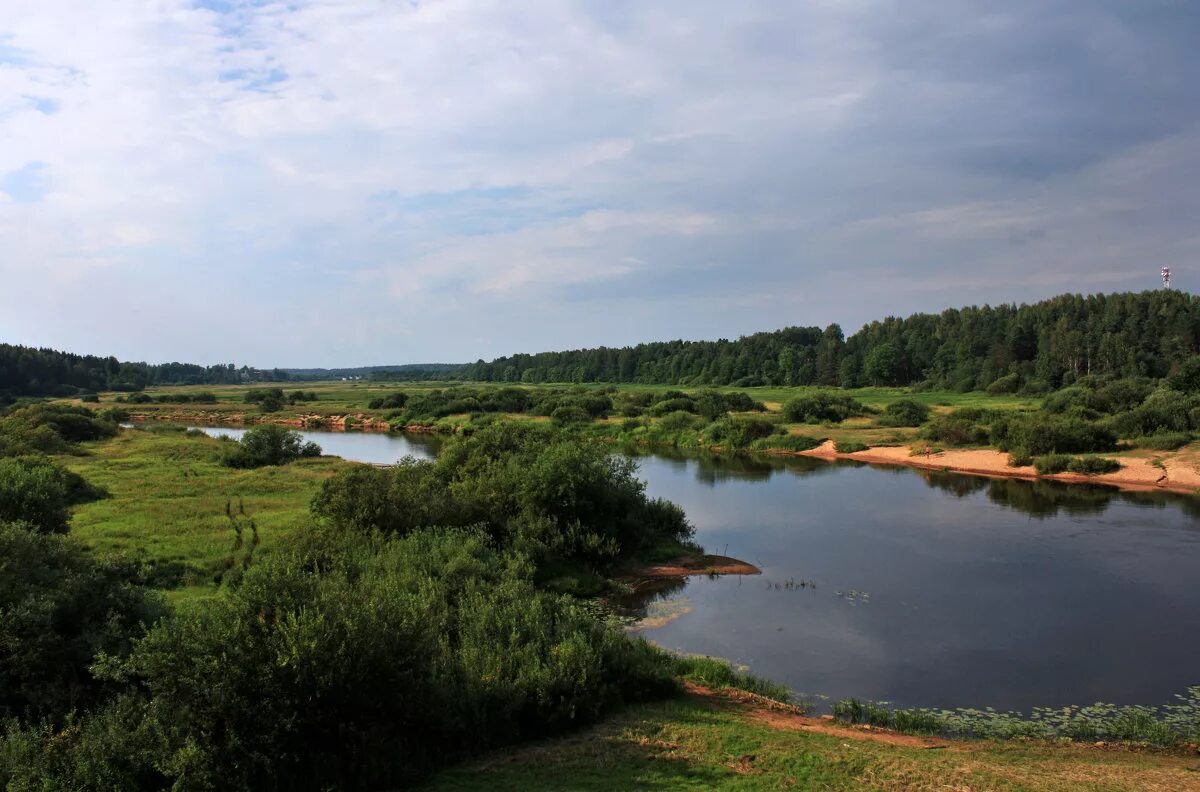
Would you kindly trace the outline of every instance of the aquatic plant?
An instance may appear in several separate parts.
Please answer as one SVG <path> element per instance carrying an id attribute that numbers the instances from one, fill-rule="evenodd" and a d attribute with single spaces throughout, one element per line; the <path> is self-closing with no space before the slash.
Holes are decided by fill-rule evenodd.
<path id="1" fill-rule="evenodd" d="M 1133 742 L 1162 746 L 1188 744 L 1200 739 L 1200 686 L 1192 686 L 1183 694 L 1176 694 L 1176 702 L 1157 706 L 1097 704 L 1056 708 L 1035 708 L 1027 715 L 1017 712 L 999 712 L 992 709 L 961 708 L 949 710 L 892 708 L 885 702 L 871 702 L 851 698 L 833 703 L 832 713 L 838 720 L 853 724 L 861 723 L 912 733 L 939 734 L 950 737 L 1005 739 L 1019 738 Z"/>

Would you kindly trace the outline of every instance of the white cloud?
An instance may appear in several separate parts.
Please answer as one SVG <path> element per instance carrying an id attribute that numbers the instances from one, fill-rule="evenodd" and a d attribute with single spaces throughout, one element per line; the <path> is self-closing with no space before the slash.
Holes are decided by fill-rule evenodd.
<path id="1" fill-rule="evenodd" d="M 145 357 L 238 358 L 247 340 L 224 313 L 256 317 L 255 362 L 344 363 L 338 340 L 353 341 L 355 361 L 471 358 L 484 353 L 473 330 L 420 334 L 422 321 L 487 322 L 500 349 L 565 343 L 544 328 L 567 317 L 586 344 L 665 335 L 719 335 L 798 322 L 821 323 L 873 310 L 850 295 L 804 296 L 832 264 L 849 275 L 889 268 L 913 278 L 892 283 L 892 294 L 910 307 L 929 307 L 922 282 L 966 255 L 998 272 L 1023 272 L 1022 255 L 1063 256 L 1080 272 L 1120 271 L 1116 251 L 1151 258 L 1195 249 L 1195 235 L 1158 196 L 1169 193 L 1191 207 L 1170 165 L 1197 153 L 1183 102 L 1170 101 L 1186 82 L 1182 70 L 1158 69 L 1154 98 L 1182 115 L 1156 131 L 1096 120 L 1097 98 L 1069 81 L 1091 68 L 1158 62 L 1176 49 L 1099 11 L 1043 21 L 1037 4 L 1016 4 L 989 15 L 973 15 L 950 4 L 921 12 L 917 34 L 907 16 L 875 2 L 609 3 L 498 0 L 236 2 L 225 12 L 180 0 L 105 5 L 73 0 L 10 0 L 0 26 L 0 175 L 45 162 L 44 193 L 33 202 L 0 201 L 0 335 L 19 340 Z M 148 332 L 145 303 L 173 302 L 176 309 L 151 316 L 204 330 L 172 336 Z M 216 284 L 222 317 L 187 291 L 198 284 Z M 271 335 L 271 322 L 304 315 L 304 328 Z M 1142 158 L 1156 139 L 1169 148 L 1152 167 Z M 604 299 L 561 306 L 593 286 Z M 1092 160 L 1055 173 L 1080 150 Z M 627 318 L 615 340 L 607 329 L 618 314 Z M 1036 48 L 1062 55 L 1060 68 Z M 1046 173 L 1031 183 L 1022 168 Z M 1030 58 L 1043 70 L 1029 79 Z"/>

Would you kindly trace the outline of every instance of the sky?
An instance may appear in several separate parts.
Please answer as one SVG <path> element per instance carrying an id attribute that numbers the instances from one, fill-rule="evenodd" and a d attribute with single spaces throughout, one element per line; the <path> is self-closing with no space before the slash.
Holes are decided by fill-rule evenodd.
<path id="1" fill-rule="evenodd" d="M 179 1 L 5 0 L 0 20 L 0 341 L 142 360 L 282 366 L 331 366 L 468 361 L 511 353 L 664 340 L 725 338 L 787 326 L 841 324 L 848 334 L 872 319 L 971 304 L 1033 301 L 1060 293 L 1155 289 L 1161 265 L 1172 266 L 1177 287 L 1193 291 L 1200 273 L 1200 9 L 1193 0 L 1052 0 L 877 2 L 870 0 L 527 0 Z"/>

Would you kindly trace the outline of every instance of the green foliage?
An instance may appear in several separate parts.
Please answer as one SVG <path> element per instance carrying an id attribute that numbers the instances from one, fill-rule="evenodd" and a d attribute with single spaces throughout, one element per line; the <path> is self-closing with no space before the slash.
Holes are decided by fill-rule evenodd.
<path id="1" fill-rule="evenodd" d="M 856 440 L 843 439 L 835 442 L 835 450 L 839 453 L 855 453 L 869 450 L 869 445 Z"/>
<path id="2" fill-rule="evenodd" d="M 762 418 L 735 418 L 727 417 L 711 423 L 704 431 L 705 439 L 709 444 L 728 449 L 743 449 L 749 447 L 754 441 L 770 437 L 776 434 L 782 434 L 782 430 L 775 424 Z"/>
<path id="3" fill-rule="evenodd" d="M 1026 467 L 1034 464 L 1034 457 L 1029 453 L 1023 449 L 1015 449 L 1010 451 L 1007 463 L 1009 467 Z"/>
<path id="4" fill-rule="evenodd" d="M 556 408 L 551 414 L 551 420 L 557 425 L 561 426 L 585 423 L 590 422 L 592 418 L 585 409 L 574 405 L 565 405 Z"/>
<path id="5" fill-rule="evenodd" d="M 823 423 L 827 422 L 838 423 L 849 417 L 867 414 L 867 408 L 861 402 L 845 394 L 823 391 L 791 399 L 783 404 L 782 411 L 786 420 L 795 423 Z"/>
<path id="6" fill-rule="evenodd" d="M 787 687 L 739 669 L 735 669 L 730 663 L 724 660 L 706 656 L 686 655 L 674 657 L 672 661 L 672 670 L 675 676 L 714 690 L 731 689 L 741 690 L 787 704 L 793 695 Z"/>
<path id="7" fill-rule="evenodd" d="M 818 447 L 824 442 L 824 438 L 816 438 L 804 435 L 789 435 L 774 435 L 768 438 L 757 440 L 751 444 L 751 449 L 762 450 L 770 450 L 775 449 L 793 451 L 805 451 Z"/>
<path id="8" fill-rule="evenodd" d="M 1036 458 L 1034 463 L 1035 469 L 1039 475 L 1048 475 L 1065 472 L 1073 459 L 1069 455 L 1057 454 L 1050 454 Z"/>
<path id="9" fill-rule="evenodd" d="M 274 424 L 263 424 L 251 428 L 244 434 L 239 442 L 225 453 L 222 459 L 223 465 L 236 468 L 253 468 L 271 465 L 281 465 L 290 463 L 302 457 L 315 457 L 321 455 L 321 447 L 311 442 L 305 443 L 299 433 Z"/>
<path id="10" fill-rule="evenodd" d="M 968 446 L 985 445 L 989 442 L 990 436 L 987 426 L 980 424 L 975 412 L 964 410 L 958 410 L 949 414 L 935 417 L 923 430 L 921 437 L 945 446 Z"/>
<path id="11" fill-rule="evenodd" d="M 406 785 L 432 767 L 509 742 L 564 731 L 593 720 L 618 704 L 674 691 L 669 664 L 657 650 L 599 622 L 573 601 L 536 590 L 524 559 L 490 549 L 483 533 L 419 532 L 403 539 L 316 535 L 293 553 L 252 567 L 228 595 L 159 623 L 135 648 L 128 661 L 108 664 L 108 677 L 139 689 L 139 702 L 125 702 L 125 712 L 102 712 L 99 717 L 125 723 L 127 735 L 152 735 L 134 752 L 86 721 L 70 753 L 91 756 L 91 767 L 107 776 L 161 775 L 187 789 L 379 789 Z M 62 779 L 44 779 L 54 789 Z"/>
<path id="12" fill-rule="evenodd" d="M 377 530 L 402 536 L 422 526 L 483 526 L 500 546 L 519 547 L 540 560 L 568 558 L 604 569 L 619 557 L 665 541 L 685 541 L 693 532 L 681 510 L 668 502 L 648 498 L 633 461 L 612 455 L 598 443 L 567 438 L 546 427 L 525 424 L 503 423 L 481 428 L 470 436 L 449 439 L 436 461 L 405 460 L 393 468 L 377 469 L 355 466 L 327 480 L 312 503 L 314 513 L 334 525 L 357 530 Z"/>
<path id="13" fill-rule="evenodd" d="M 0 459 L 0 522 L 23 522 L 33 530 L 44 533 L 67 533 L 70 516 L 70 506 L 103 496 L 102 492 L 88 484 L 82 477 L 59 466 L 45 457 L 27 456 Z"/>
<path id="14" fill-rule="evenodd" d="M 71 708 L 88 706 L 103 688 L 89 668 L 100 652 L 116 656 L 128 651 L 131 641 L 156 612 L 156 605 L 135 581 L 135 569 L 127 565 L 95 560 L 82 545 L 66 537 L 40 533 L 32 526 L 20 523 L 0 523 L 0 717 L 15 716 L 62 718 Z"/>
<path id="15" fill-rule="evenodd" d="M 1067 464 L 1067 471 L 1087 475 L 1093 475 L 1116 472 L 1122 467 L 1120 462 L 1116 459 L 1100 457 L 1076 457 Z"/>
<path id="16" fill-rule="evenodd" d="M 98 417 L 96 413 L 86 407 L 44 403 L 36 403 L 25 406 L 12 408 L 5 417 L 12 423 L 21 425 L 30 430 L 48 429 L 66 443 L 77 443 L 104 439 L 114 436 L 118 430 L 115 425 Z"/>
<path id="17" fill-rule="evenodd" d="M 920 426 L 928 420 L 930 413 L 930 408 L 925 404 L 909 399 L 901 399 L 887 405 L 881 414 L 877 419 L 877 423 L 881 426 L 898 427 L 913 427 Z"/>
<path id="18" fill-rule="evenodd" d="M 995 380 L 986 387 L 986 392 L 991 395 L 1007 394 L 1016 393 L 1020 386 L 1020 375 L 1014 372 L 1000 377 Z"/>
<path id="19" fill-rule="evenodd" d="M 871 322 L 846 340 L 840 327 L 793 327 L 750 335 L 734 340 L 647 343 L 618 349 L 602 348 L 515 355 L 464 366 L 438 376 L 490 382 L 616 382 L 709 385 L 840 386 L 929 384 L 934 387 L 963 391 L 980 390 L 998 382 L 1007 389 L 1016 378 L 1024 393 L 1041 393 L 1081 379 L 1090 371 L 1095 376 L 1162 378 L 1176 371 L 1173 387 L 1190 392 L 1200 390 L 1200 365 L 1191 352 L 1200 347 L 1200 297 L 1177 291 L 1156 290 L 1139 293 L 1063 295 L 1033 304 L 971 307 Z"/>
<path id="20" fill-rule="evenodd" d="M 868 724 L 910 733 L 941 734 L 946 736 L 997 739 L 1068 739 L 1080 742 L 1130 742 L 1169 746 L 1193 743 L 1200 738 L 1200 687 L 1190 687 L 1186 694 L 1176 696 L 1176 702 L 1157 707 L 1141 706 L 1122 706 L 1100 703 L 1082 707 L 1036 708 L 1029 714 L 972 709 L 939 710 L 927 709 L 893 709 L 885 703 L 865 702 L 853 699 L 836 702 L 832 709 L 837 719 L 854 724 Z"/>
<path id="21" fill-rule="evenodd" d="M 1056 453 L 1081 453 L 1111 451 L 1115 450 L 1117 438 L 1115 433 L 1101 424 L 1079 418 L 1043 414 L 1024 414 L 1000 415 L 991 424 L 991 441 L 1001 450 L 1020 449 L 1030 454 L 1037 455 Z"/>
<path id="22" fill-rule="evenodd" d="M 1138 438 L 1136 442 L 1138 447 L 1154 450 L 1165 451 L 1176 450 L 1191 443 L 1195 436 L 1189 432 L 1159 432 L 1152 435 Z"/>
<path id="23" fill-rule="evenodd" d="M 408 398 L 407 394 L 403 392 L 396 392 L 386 396 L 378 397 L 371 400 L 368 404 L 369 409 L 401 409 L 406 405 Z"/>

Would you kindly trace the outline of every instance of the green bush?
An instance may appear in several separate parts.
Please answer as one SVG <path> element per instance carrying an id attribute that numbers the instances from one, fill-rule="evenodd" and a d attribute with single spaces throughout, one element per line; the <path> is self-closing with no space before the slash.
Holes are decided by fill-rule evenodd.
<path id="1" fill-rule="evenodd" d="M 1100 457 L 1076 457 L 1070 461 L 1067 467 L 1067 471 L 1087 475 L 1094 475 L 1115 472 L 1122 467 L 1121 463 L 1115 459 Z"/>
<path id="2" fill-rule="evenodd" d="M 810 436 L 790 434 L 786 435 L 774 435 L 770 437 L 754 441 L 751 445 L 751 449 L 762 450 L 776 449 L 794 451 L 803 451 L 810 450 L 819 446 L 824 442 L 824 438 L 815 438 Z"/>
<path id="3" fill-rule="evenodd" d="M 251 567 L 237 588 L 159 624 L 139 642 L 127 662 L 108 663 L 109 678 L 127 680 L 141 694 L 95 717 L 111 719 L 111 727 L 88 723 L 52 737 L 68 744 L 71 756 L 86 759 L 90 789 L 97 778 L 148 777 L 154 789 L 381 789 L 408 786 L 434 766 L 511 742 L 559 733 L 592 721 L 617 705 L 676 690 L 670 661 L 646 643 L 597 621 L 581 604 L 536 590 L 526 560 L 488 548 L 488 537 L 477 532 L 421 532 L 403 539 L 313 536 L 302 548 Z M 24 781 L 60 789 L 85 762 L 17 768 Z"/>
<path id="4" fill-rule="evenodd" d="M 321 447 L 312 442 L 305 443 L 299 433 L 274 424 L 263 424 L 249 429 L 235 446 L 226 451 L 221 460 L 225 466 L 237 468 L 253 468 L 271 465 L 283 465 L 304 457 L 313 457 L 320 456 L 322 452 Z"/>
<path id="5" fill-rule="evenodd" d="M 782 431 L 778 426 L 771 422 L 760 418 L 731 418 L 727 417 L 709 425 L 705 430 L 705 438 L 711 444 L 731 449 L 744 449 L 756 440 L 766 438 Z"/>
<path id="6" fill-rule="evenodd" d="M 672 667 L 675 676 L 714 690 L 733 689 L 745 691 L 787 704 L 793 695 L 787 687 L 742 670 L 735 669 L 729 662 L 721 659 L 704 656 L 687 655 L 673 658 Z"/>
<path id="7" fill-rule="evenodd" d="M 1116 448 L 1117 435 L 1104 425 L 1083 419 L 1039 413 L 1018 413 L 997 418 L 991 425 L 991 440 L 1001 450 L 1021 449 L 1033 455 L 1056 453 L 1081 453 L 1111 451 Z"/>
<path id="8" fill-rule="evenodd" d="M 662 416 L 658 423 L 658 427 L 666 432 L 679 432 L 697 428 L 702 423 L 702 419 L 692 413 L 684 411 L 675 411 Z"/>
<path id="9" fill-rule="evenodd" d="M 835 442 L 835 450 L 839 453 L 854 453 L 869 450 L 869 445 L 856 440 L 851 440 L 843 439 Z"/>
<path id="10" fill-rule="evenodd" d="M 368 404 L 369 409 L 401 409 L 406 405 L 408 398 L 406 393 L 402 392 L 397 392 L 386 396 L 373 398 Z"/>
<path id="11" fill-rule="evenodd" d="M 578 406 L 572 405 L 565 405 L 556 408 L 550 415 L 552 421 L 559 426 L 587 423 L 591 422 L 592 418 L 587 411 Z"/>
<path id="12" fill-rule="evenodd" d="M 1007 463 L 1009 467 L 1026 467 L 1034 464 L 1034 460 L 1033 456 L 1023 449 L 1014 449 L 1009 454 Z"/>
<path id="13" fill-rule="evenodd" d="M 600 443 L 564 437 L 547 427 L 507 422 L 483 427 L 470 436 L 449 439 L 436 461 L 405 460 L 393 468 L 383 469 L 355 466 L 336 474 L 323 484 L 313 503 L 313 513 L 335 526 L 403 535 L 423 526 L 483 526 L 500 546 L 519 547 L 539 559 L 568 559 L 601 569 L 641 548 L 689 539 L 693 530 L 677 506 L 645 496 L 645 485 L 636 478 L 636 462 L 613 455 Z"/>
<path id="14" fill-rule="evenodd" d="M 794 423 L 839 423 L 850 417 L 865 415 L 868 411 L 864 404 L 848 395 L 823 391 L 794 398 L 784 403 L 782 411 L 786 421 Z"/>
<path id="15" fill-rule="evenodd" d="M 1167 451 L 1175 450 L 1191 443 L 1194 437 L 1190 432 L 1161 432 L 1148 436 L 1137 438 L 1135 442 L 1138 447 L 1152 450 Z"/>
<path id="16" fill-rule="evenodd" d="M 931 411 L 927 405 L 908 399 L 902 399 L 888 405 L 877 419 L 877 423 L 881 426 L 902 427 L 912 427 L 919 426 L 927 421 Z"/>
<path id="17" fill-rule="evenodd" d="M 0 522 L 0 720 L 9 716 L 62 718 L 70 709 L 89 706 L 103 689 L 89 668 L 101 652 L 116 656 L 126 652 L 143 624 L 152 621 L 159 607 L 136 582 L 132 566 L 95 560 L 84 546 L 66 537 L 43 534 L 28 524 Z"/>
<path id="18" fill-rule="evenodd" d="M 1010 373 L 995 380 L 986 387 L 986 392 L 991 395 L 1009 394 L 1017 392 L 1020 386 L 1020 376 L 1016 373 Z"/>
<path id="19" fill-rule="evenodd" d="M 32 529 L 44 533 L 65 533 L 69 529 L 70 506 L 103 496 L 103 492 L 91 486 L 80 476 L 59 466 L 45 457 L 27 456 L 0 459 L 0 522 L 23 522 Z"/>
<path id="20" fill-rule="evenodd" d="M 1034 464 L 1036 471 L 1039 475 L 1047 475 L 1059 473 L 1066 471 L 1072 460 L 1071 456 L 1060 454 L 1050 454 L 1036 458 Z"/>
<path id="21" fill-rule="evenodd" d="M 945 446 L 965 446 L 984 445 L 989 442 L 989 433 L 987 427 L 978 423 L 968 415 L 962 415 L 965 411 L 960 410 L 948 415 L 934 417 L 922 432 L 922 437 Z"/>

